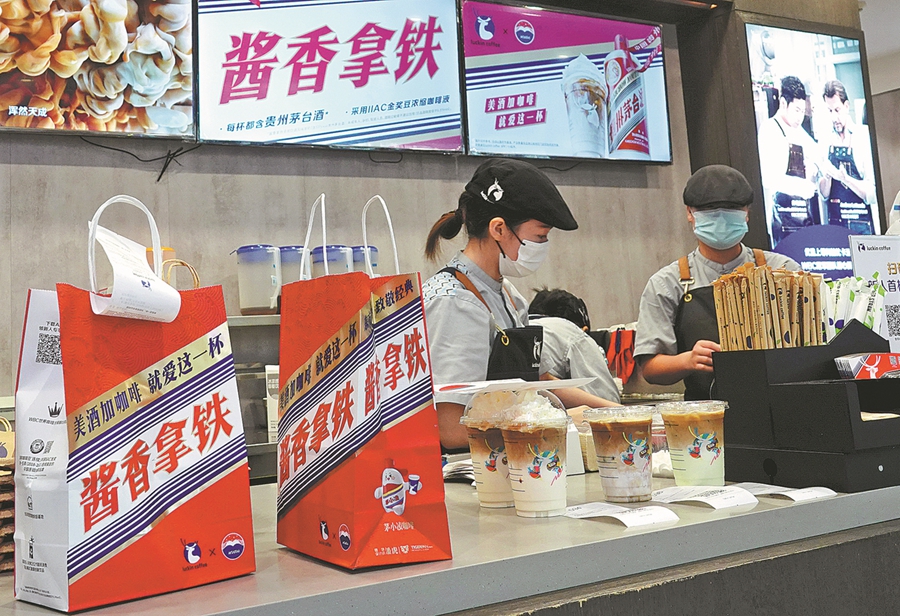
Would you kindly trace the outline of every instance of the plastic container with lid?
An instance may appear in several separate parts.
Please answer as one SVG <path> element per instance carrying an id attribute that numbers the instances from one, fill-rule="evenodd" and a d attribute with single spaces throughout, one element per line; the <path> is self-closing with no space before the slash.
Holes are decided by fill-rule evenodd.
<path id="1" fill-rule="evenodd" d="M 254 244 L 239 247 L 236 251 L 238 275 L 240 311 L 242 315 L 276 314 L 278 310 L 278 298 L 282 284 L 280 251 L 277 247 L 266 244 Z"/>
<path id="2" fill-rule="evenodd" d="M 349 246 L 332 244 L 325 247 L 319 246 L 313 248 L 311 252 L 312 268 L 312 277 L 318 277 L 327 274 L 336 274 L 345 273 L 353 271 L 353 250 Z M 327 259 L 327 273 L 325 269 L 325 262 Z"/>
<path id="3" fill-rule="evenodd" d="M 311 279 L 309 259 L 306 263 L 305 272 L 301 269 L 303 246 L 299 245 L 280 246 L 281 271 L 282 275 L 282 285 L 300 280 Z"/>
<path id="4" fill-rule="evenodd" d="M 378 273 L 378 248 L 370 245 L 368 247 L 361 245 L 352 247 L 353 255 L 353 270 L 356 271 L 367 272 L 365 256 L 366 248 L 368 248 L 369 255 L 373 272 L 376 276 Z"/>

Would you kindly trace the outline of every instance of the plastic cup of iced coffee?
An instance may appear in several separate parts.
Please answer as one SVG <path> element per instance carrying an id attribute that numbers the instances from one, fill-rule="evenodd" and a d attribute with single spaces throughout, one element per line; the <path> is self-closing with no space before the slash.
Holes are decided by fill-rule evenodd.
<path id="1" fill-rule="evenodd" d="M 500 391 L 480 393 L 472 397 L 460 421 L 466 427 L 477 493 L 481 507 L 488 508 L 505 508 L 514 506 L 514 498 L 509 479 L 509 472 L 505 447 L 499 423 L 509 416 L 510 411 L 517 401 L 516 393 Z"/>
<path id="2" fill-rule="evenodd" d="M 676 484 L 680 486 L 723 486 L 725 482 L 724 441 L 724 417 L 727 402 L 711 400 L 692 402 L 674 402 L 661 404 L 657 407 L 663 419 Z"/>
<path id="3" fill-rule="evenodd" d="M 517 515 L 523 517 L 551 517 L 564 515 L 566 510 L 566 444 L 568 417 L 564 407 L 553 394 L 545 391 L 527 391 L 519 394 L 519 401 L 515 408 L 515 416 L 501 425 L 509 468 L 510 480 Z"/>
<path id="4" fill-rule="evenodd" d="M 601 72 L 585 55 L 581 54 L 567 64 L 563 72 L 561 85 L 566 105 L 571 143 L 571 156 L 606 157 L 608 153 L 607 142 L 606 106 L 607 92 L 605 81 Z"/>
<path id="5" fill-rule="evenodd" d="M 591 427 L 601 482 L 606 500 L 610 502 L 640 502 L 650 500 L 652 495 L 651 430 L 653 407 L 644 406 L 586 410 L 583 417 Z"/>

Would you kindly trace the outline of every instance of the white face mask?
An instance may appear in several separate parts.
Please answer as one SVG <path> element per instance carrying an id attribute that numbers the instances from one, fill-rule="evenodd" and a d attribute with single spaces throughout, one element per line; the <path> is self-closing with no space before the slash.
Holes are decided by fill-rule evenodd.
<path id="1" fill-rule="evenodd" d="M 499 262 L 499 270 L 501 275 L 505 277 L 522 277 L 530 275 L 536 272 L 547 257 L 549 249 L 549 242 L 538 243 L 527 240 L 520 240 L 521 244 L 519 248 L 517 259 L 514 261 L 510 259 L 501 251 Z"/>

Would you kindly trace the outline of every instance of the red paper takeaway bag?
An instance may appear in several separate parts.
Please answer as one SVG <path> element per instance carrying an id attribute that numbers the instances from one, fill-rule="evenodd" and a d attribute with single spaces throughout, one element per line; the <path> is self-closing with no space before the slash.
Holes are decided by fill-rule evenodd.
<path id="1" fill-rule="evenodd" d="M 29 290 L 16 391 L 17 438 L 15 598 L 70 612 L 185 588 L 246 574 L 255 570 L 247 456 L 222 291 L 218 286 L 178 292 L 180 307 L 170 323 L 93 314 L 90 292 L 59 283 L 55 291 Z M 161 254 L 155 232 L 155 254 Z M 154 288 L 162 280 L 149 279 Z"/>
<path id="2" fill-rule="evenodd" d="M 292 549 L 347 568 L 354 568 L 449 559 L 451 551 L 441 465 L 439 440 L 419 275 L 415 273 L 371 278 L 360 271 L 292 283 L 283 287 L 280 350 L 280 384 L 278 441 L 277 541 Z"/>

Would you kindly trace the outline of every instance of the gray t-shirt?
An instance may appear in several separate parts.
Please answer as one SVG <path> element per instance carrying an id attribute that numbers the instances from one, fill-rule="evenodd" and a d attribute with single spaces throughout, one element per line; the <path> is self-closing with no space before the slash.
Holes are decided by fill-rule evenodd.
<path id="1" fill-rule="evenodd" d="M 569 378 L 595 377 L 594 381 L 582 387 L 585 391 L 615 403 L 620 401 L 618 389 L 609 371 L 604 350 L 590 336 L 569 320 L 558 317 L 531 315 L 528 324 L 542 326 L 544 333 L 542 352 L 542 366 L 545 362 L 551 375 L 562 379 Z"/>
<path id="2" fill-rule="evenodd" d="M 490 307 L 490 312 L 481 301 L 449 272 L 439 272 L 423 283 L 423 298 L 434 382 L 435 386 L 444 384 L 485 380 L 492 341 L 497 331 L 492 322 L 492 316 L 498 326 L 504 328 L 528 325 L 526 300 L 509 281 L 495 281 L 463 253 L 459 252 L 447 265 L 458 269 L 468 277 Z M 466 405 L 471 396 L 462 394 L 436 393 L 435 402 L 449 402 Z"/>
<path id="3" fill-rule="evenodd" d="M 680 281 L 681 277 L 678 260 L 661 269 L 650 278 L 641 296 L 634 352 L 635 359 L 658 354 L 677 355 L 677 344 L 674 326 L 677 307 L 684 293 Z M 694 282 L 692 289 L 710 285 L 721 276 L 732 272 L 744 263 L 755 262 L 753 250 L 744 245 L 741 254 L 731 262 L 724 264 L 719 264 L 708 259 L 701 255 L 698 247 L 688 255 L 688 261 Z M 767 265 L 775 269 L 800 270 L 799 264 L 786 256 L 764 250 Z"/>

